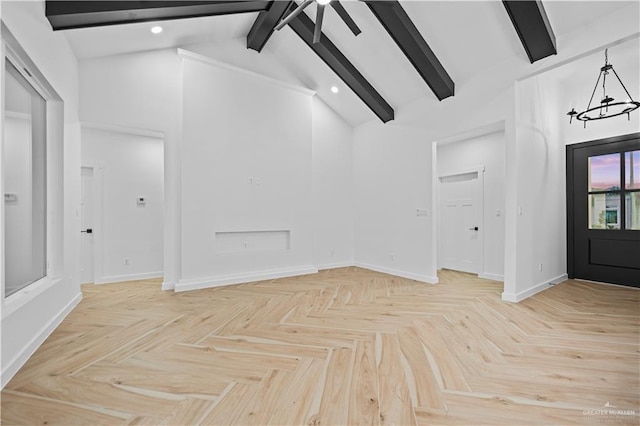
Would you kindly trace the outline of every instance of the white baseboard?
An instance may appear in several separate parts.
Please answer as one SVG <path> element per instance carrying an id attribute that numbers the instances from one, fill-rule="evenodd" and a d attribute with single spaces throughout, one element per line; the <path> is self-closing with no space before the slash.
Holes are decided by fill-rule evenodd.
<path id="1" fill-rule="evenodd" d="M 352 261 L 346 261 L 342 262 L 338 262 L 315 265 L 315 267 L 319 270 L 323 270 L 341 268 L 355 266 L 354 262 Z"/>
<path id="2" fill-rule="evenodd" d="M 504 280 L 504 276 L 502 275 L 490 273 L 479 273 L 478 276 L 480 278 L 486 279 L 490 280 L 503 282 Z"/>
<path id="3" fill-rule="evenodd" d="M 1 374 L 0 389 L 4 387 L 35 352 L 44 342 L 49 336 L 61 323 L 82 299 L 82 293 L 78 293 L 50 322 L 43 327 L 40 331 L 15 358 L 11 360 Z"/>
<path id="4" fill-rule="evenodd" d="M 438 278 L 431 276 L 417 274 L 410 272 L 402 271 L 389 268 L 356 261 L 355 266 L 374 271 L 389 274 L 430 284 L 434 284 L 438 283 Z"/>
<path id="5" fill-rule="evenodd" d="M 305 265 L 298 267 L 260 271 L 248 273 L 227 275 L 192 279 L 181 279 L 175 284 L 174 289 L 177 292 L 224 286 L 229 285 L 289 277 L 318 273 L 318 269 L 314 266 L 310 265 Z"/>
<path id="6" fill-rule="evenodd" d="M 558 283 L 568 279 L 567 273 L 555 277 L 535 285 L 529 289 L 516 293 L 502 293 L 502 300 L 505 301 L 516 303 L 520 302 L 538 293 L 551 287 L 551 283 Z"/>
<path id="7" fill-rule="evenodd" d="M 105 284 L 121 282 L 143 280 L 147 279 L 162 278 L 164 273 L 161 271 L 156 272 L 144 273 L 136 274 L 132 274 L 112 276 L 108 276 L 97 279 L 95 279 L 94 284 Z"/>
<path id="8" fill-rule="evenodd" d="M 175 283 L 171 283 L 164 281 L 163 280 L 162 286 L 162 290 L 165 291 L 174 290 L 175 288 Z"/>

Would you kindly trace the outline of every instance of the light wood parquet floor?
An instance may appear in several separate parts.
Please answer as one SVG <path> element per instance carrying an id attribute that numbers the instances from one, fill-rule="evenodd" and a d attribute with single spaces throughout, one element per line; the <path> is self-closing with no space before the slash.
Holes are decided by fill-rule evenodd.
<path id="1" fill-rule="evenodd" d="M 430 285 L 356 268 L 342 268 L 306 276 L 182 293 L 162 292 L 158 280 L 83 287 L 84 299 L 1 392 L 1 424 L 124 424 L 128 425 L 193 424 L 423 425 L 432 424 L 639 424 L 640 391 L 640 291 L 568 280 L 517 305 L 500 301 L 503 284 L 452 271 L 441 271 L 439 285 Z M 627 413 L 596 412 L 606 404 Z"/>

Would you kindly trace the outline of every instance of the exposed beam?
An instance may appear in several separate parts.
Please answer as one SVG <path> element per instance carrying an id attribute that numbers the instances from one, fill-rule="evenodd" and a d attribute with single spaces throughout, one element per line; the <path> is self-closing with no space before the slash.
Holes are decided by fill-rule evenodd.
<path id="1" fill-rule="evenodd" d="M 552 29 L 543 5 L 541 1 L 528 1 L 523 0 L 511 1 L 503 0 L 504 6 L 513 24 L 531 63 L 557 53 L 555 36 Z"/>
<path id="2" fill-rule="evenodd" d="M 241 0 L 229 1 L 223 0 L 193 1 L 189 0 L 179 1 L 56 1 L 47 0 L 45 13 L 54 30 L 60 30 L 153 21 L 243 13 L 263 11 L 267 9 L 271 3 L 265 0 Z"/>
<path id="3" fill-rule="evenodd" d="M 354 66 L 326 36 L 322 32 L 319 43 L 313 44 L 314 24 L 306 14 L 301 13 L 288 24 L 292 29 L 355 93 L 384 123 L 394 119 L 394 110 Z"/>
<path id="4" fill-rule="evenodd" d="M 360 29 L 347 12 L 344 8 L 342 4 L 337 0 L 332 0 L 330 4 L 343 21 L 349 28 L 355 36 L 359 35 L 362 31 Z"/>
<path id="5" fill-rule="evenodd" d="M 454 95 L 455 86 L 453 81 L 405 11 L 398 1 L 394 0 L 367 1 L 367 5 L 415 68 L 440 101 Z"/>
<path id="6" fill-rule="evenodd" d="M 273 33 L 276 26 L 284 16 L 291 6 L 293 2 L 291 1 L 272 1 L 271 7 L 266 11 L 260 12 L 248 34 L 247 39 L 247 48 L 249 48 L 260 52 Z"/>

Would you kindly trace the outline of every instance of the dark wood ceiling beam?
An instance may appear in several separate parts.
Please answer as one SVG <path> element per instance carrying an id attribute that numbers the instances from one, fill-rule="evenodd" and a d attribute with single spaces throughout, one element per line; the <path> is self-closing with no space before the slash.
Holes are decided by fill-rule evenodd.
<path id="1" fill-rule="evenodd" d="M 265 0 L 237 0 L 233 1 L 219 0 L 193 1 L 189 0 L 179 1 L 56 1 L 46 0 L 45 13 L 54 30 L 60 30 L 155 21 L 242 13 L 266 11 L 272 3 Z"/>
<path id="2" fill-rule="evenodd" d="M 362 32 L 355 22 L 347 12 L 342 4 L 338 0 L 334 0 L 329 3 L 343 21 L 349 28 L 356 37 L 358 35 Z"/>
<path id="3" fill-rule="evenodd" d="M 441 100 L 454 95 L 455 84 L 414 24 L 398 1 L 394 0 L 367 1 L 368 6 L 373 13 L 431 89 L 438 99 Z"/>
<path id="4" fill-rule="evenodd" d="M 387 122 L 394 119 L 394 110 L 356 68 L 326 36 L 322 32 L 319 43 L 313 43 L 313 37 L 315 24 L 311 20 L 305 13 L 301 13 L 288 24 L 298 36 L 326 63 L 383 122 Z"/>
<path id="5" fill-rule="evenodd" d="M 260 12 L 260 13 L 254 22 L 247 36 L 247 48 L 249 48 L 260 52 L 273 33 L 275 27 L 282 19 L 293 3 L 293 1 L 272 1 L 269 10 Z"/>
<path id="6" fill-rule="evenodd" d="M 503 0 L 503 4 L 511 20 L 531 63 L 533 63 L 548 56 L 557 54 L 555 35 L 554 35 L 543 5 L 541 1 L 530 1 L 526 0 L 509 1 Z"/>

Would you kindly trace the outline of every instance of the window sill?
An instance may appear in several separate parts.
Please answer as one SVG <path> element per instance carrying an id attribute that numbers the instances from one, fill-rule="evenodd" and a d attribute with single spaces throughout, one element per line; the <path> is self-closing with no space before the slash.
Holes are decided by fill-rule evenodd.
<path id="1" fill-rule="evenodd" d="M 47 276 L 22 289 L 8 297 L 2 299 L 2 320 L 19 310 L 31 301 L 62 281 L 62 278 L 52 278 Z"/>

